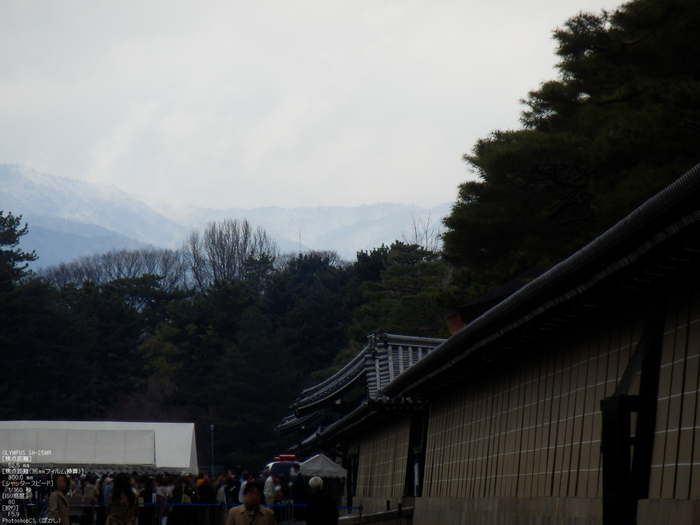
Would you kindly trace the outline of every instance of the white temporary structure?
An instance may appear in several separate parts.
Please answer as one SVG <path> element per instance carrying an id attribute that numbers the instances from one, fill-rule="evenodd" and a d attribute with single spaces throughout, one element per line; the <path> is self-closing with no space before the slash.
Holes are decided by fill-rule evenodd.
<path id="1" fill-rule="evenodd" d="M 24 463 L 28 455 L 30 464 L 37 467 L 77 467 L 86 470 L 133 470 L 178 473 L 198 473 L 194 423 L 158 423 L 71 421 L 0 421 L 0 450 L 2 454 L 1 462 L 5 464 L 9 462 Z"/>
<path id="2" fill-rule="evenodd" d="M 316 476 L 328 478 L 347 478 L 347 471 L 339 465 L 324 455 L 319 454 L 300 464 L 300 470 L 303 475 L 307 477 L 311 477 Z"/>
<path id="3" fill-rule="evenodd" d="M 112 470 L 155 469 L 155 432 L 151 430 L 97 430 L 93 429 L 3 428 L 0 431 L 0 448 L 2 448 L 2 463 L 26 464 L 30 467 L 69 468 L 81 468 L 87 471 Z"/>

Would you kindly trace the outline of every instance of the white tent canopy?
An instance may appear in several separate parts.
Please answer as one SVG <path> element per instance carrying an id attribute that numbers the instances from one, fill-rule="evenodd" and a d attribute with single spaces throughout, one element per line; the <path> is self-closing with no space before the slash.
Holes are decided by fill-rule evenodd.
<path id="1" fill-rule="evenodd" d="M 310 477 L 316 476 L 328 478 L 347 478 L 347 471 L 339 465 L 324 455 L 319 454 L 300 464 L 301 473 L 305 476 Z"/>
<path id="2" fill-rule="evenodd" d="M 0 421 L 0 450 L 8 452 L 9 459 L 2 457 L 3 464 L 17 459 L 13 452 L 45 451 L 31 456 L 31 465 L 39 467 L 78 467 L 88 470 L 114 470 L 131 469 L 178 473 L 198 473 L 194 423 L 85 422 L 81 421 Z"/>
<path id="3" fill-rule="evenodd" d="M 13 462 L 28 463 L 32 466 L 57 468 L 62 467 L 79 467 L 89 470 L 111 469 L 120 470 L 129 468 L 150 469 L 155 468 L 155 432 L 151 430 L 103 430 L 81 429 L 15 428 L 0 428 L 0 447 L 3 451 L 3 463 Z"/>

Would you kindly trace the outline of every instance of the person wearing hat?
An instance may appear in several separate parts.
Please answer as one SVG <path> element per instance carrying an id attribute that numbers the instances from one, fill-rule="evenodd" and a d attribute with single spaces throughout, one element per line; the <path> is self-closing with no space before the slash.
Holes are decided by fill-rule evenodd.
<path id="1" fill-rule="evenodd" d="M 244 494 L 244 504 L 240 506 L 232 508 L 229 512 L 226 525 L 277 525 L 273 511 L 261 505 L 262 499 L 264 495 L 264 489 L 261 483 L 254 481 L 250 481 L 245 485 Z"/>

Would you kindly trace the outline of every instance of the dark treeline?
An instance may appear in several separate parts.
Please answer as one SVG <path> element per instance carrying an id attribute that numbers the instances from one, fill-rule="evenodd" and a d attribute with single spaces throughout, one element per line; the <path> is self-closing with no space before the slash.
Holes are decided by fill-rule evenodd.
<path id="1" fill-rule="evenodd" d="M 166 291 L 189 288 L 192 284 L 191 272 L 186 258 L 183 251 L 149 248 L 135 250 L 117 250 L 80 257 L 73 261 L 52 266 L 42 269 L 38 275 L 59 287 L 64 287 L 72 283 L 78 285 L 86 281 L 101 285 L 120 279 L 135 279 L 145 274 L 156 275 L 160 276 L 159 282 L 160 288 Z"/>
<path id="2" fill-rule="evenodd" d="M 262 229 L 255 230 L 245 221 L 224 221 L 210 225 L 202 234 L 192 234 L 181 251 L 158 250 L 118 251 L 83 258 L 32 274 L 25 267 L 35 256 L 18 250 L 17 243 L 25 230 L 17 216 L 2 213 L 3 275 L 1 303 L 0 347 L 3 376 L 0 418 L 194 421 L 198 424 L 202 461 L 209 456 L 208 425 L 215 424 L 217 464 L 256 469 L 289 445 L 278 440 L 272 430 L 297 394 L 361 346 L 367 334 L 379 329 L 419 335 L 444 335 L 442 297 L 446 268 L 439 255 L 415 245 L 399 242 L 360 254 L 352 265 L 330 251 L 281 256 Z"/>
<path id="3" fill-rule="evenodd" d="M 0 418 L 188 420 L 197 421 L 202 459 L 208 455 L 208 424 L 215 423 L 217 464 L 255 469 L 287 446 L 272 431 L 300 390 L 337 369 L 358 351 L 368 334 L 378 329 L 407 335 L 446 336 L 443 315 L 458 305 L 493 289 L 535 265 L 546 270 L 588 242 L 700 160 L 700 3 L 688 0 L 635 0 L 610 13 L 576 15 L 554 33 L 559 55 L 559 77 L 525 96 L 521 129 L 494 132 L 478 142 L 464 159 L 478 178 L 461 185 L 457 201 L 445 222 L 442 253 L 427 229 L 414 230 L 413 239 L 359 253 L 353 262 L 341 262 L 334 253 L 308 253 L 282 257 L 265 232 L 244 222 L 224 221 L 191 236 L 180 251 L 148 250 L 96 255 L 30 275 L 23 266 L 35 257 L 16 248 L 25 229 L 16 215 L 0 213 L 0 363 L 2 371 Z"/>

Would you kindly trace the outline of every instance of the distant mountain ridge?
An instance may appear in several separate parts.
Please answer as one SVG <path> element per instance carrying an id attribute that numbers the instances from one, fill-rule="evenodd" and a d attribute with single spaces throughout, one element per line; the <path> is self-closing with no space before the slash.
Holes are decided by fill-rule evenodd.
<path id="1" fill-rule="evenodd" d="M 73 223 L 76 229 L 80 225 L 96 225 L 117 234 L 131 238 L 141 242 L 164 246 L 174 246 L 189 231 L 187 227 L 165 218 L 140 201 L 113 187 L 93 185 L 79 180 L 49 175 L 22 166 L 5 164 L 0 166 L 0 185 L 2 192 L 0 199 L 0 208 L 23 214 L 27 220 L 32 216 L 54 217 Z"/>
<path id="2" fill-rule="evenodd" d="M 41 260 L 34 264 L 38 267 L 69 261 L 79 256 L 121 248 L 130 249 L 147 246 L 178 248 L 193 229 L 201 229 L 210 222 L 226 218 L 247 219 L 255 226 L 263 226 L 284 252 L 295 252 L 300 249 L 335 250 L 344 258 L 352 260 L 357 252 L 393 242 L 409 232 L 413 216 L 424 220 L 429 216 L 436 223 L 449 212 L 450 203 L 426 210 L 412 205 L 384 203 L 351 207 L 281 208 L 282 207 L 209 209 L 192 206 L 161 205 L 152 207 L 122 191 L 113 187 L 93 185 L 79 180 L 49 175 L 18 165 L 0 164 L 0 209 L 23 215 L 23 221 L 29 222 L 29 233 L 22 241 L 23 249 L 35 249 Z"/>

